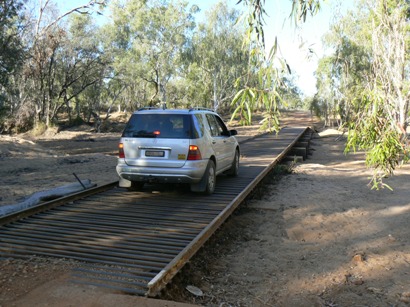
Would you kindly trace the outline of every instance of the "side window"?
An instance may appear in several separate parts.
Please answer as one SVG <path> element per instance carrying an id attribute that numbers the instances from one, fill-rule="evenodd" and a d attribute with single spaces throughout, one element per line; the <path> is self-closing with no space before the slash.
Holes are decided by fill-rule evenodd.
<path id="1" fill-rule="evenodd" d="M 211 133 L 211 135 L 215 137 L 217 136 L 221 136 L 223 131 L 224 131 L 224 126 L 226 130 L 226 128 L 221 119 L 217 117 L 216 117 L 212 114 L 206 114 L 206 115 L 209 125 Z"/>
<path id="2" fill-rule="evenodd" d="M 195 114 L 193 117 L 193 124 L 194 128 L 192 132 L 193 134 L 193 138 L 199 138 L 203 136 L 205 127 L 204 126 L 204 122 L 203 118 L 201 114 Z"/>
<path id="3" fill-rule="evenodd" d="M 228 129 L 221 118 L 219 116 L 215 116 L 220 132 L 220 134 L 221 136 L 224 131 L 224 135 L 229 135 L 227 134 L 228 130 Z"/>

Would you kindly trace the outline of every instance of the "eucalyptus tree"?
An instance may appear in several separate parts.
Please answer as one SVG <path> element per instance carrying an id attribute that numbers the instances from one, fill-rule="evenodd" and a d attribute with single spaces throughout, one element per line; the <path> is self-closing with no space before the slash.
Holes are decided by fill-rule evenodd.
<path id="1" fill-rule="evenodd" d="M 53 87 L 57 98 L 50 114 L 51 118 L 55 118 L 60 110 L 63 109 L 67 112 L 70 124 L 72 119 L 72 112 L 75 108 L 77 118 L 80 119 L 81 108 L 85 108 L 90 113 L 99 113 L 99 94 L 104 86 L 102 82 L 106 74 L 106 69 L 109 63 L 109 59 L 107 59 L 100 48 L 100 43 L 99 38 L 96 34 L 99 30 L 89 14 L 72 14 L 69 19 L 69 26 L 63 46 L 57 55 L 58 63 L 55 67 L 57 78 L 56 82 Z M 72 105 L 71 101 L 75 101 L 75 106 Z"/>
<path id="2" fill-rule="evenodd" d="M 21 39 L 21 35 L 24 25 L 24 17 L 22 14 L 23 1 L 17 0 L 3 0 L 0 4 L 0 87 L 4 87 L 7 86 L 9 78 L 13 71 L 20 65 L 23 58 L 24 50 Z"/>
<path id="3" fill-rule="evenodd" d="M 408 2 L 399 0 L 390 1 L 384 0 L 379 0 L 375 2 L 362 1 L 353 12 L 339 21 L 332 29 L 332 33 L 326 37 L 327 42 L 334 47 L 335 51 L 333 57 L 331 74 L 334 81 L 333 86 L 343 98 L 348 132 L 348 138 L 346 152 L 362 149 L 366 152 L 366 163 L 374 172 L 372 178 L 372 187 L 377 188 L 384 186 L 383 178 L 392 174 L 394 170 L 400 164 L 408 160 L 408 143 L 406 130 L 409 123 L 409 109 L 410 95 L 408 89 L 410 85 L 409 74 L 409 61 L 407 54 L 409 47 Z"/>
<path id="4" fill-rule="evenodd" d="M 367 21 L 371 26 L 369 35 L 371 50 L 371 72 L 366 83 L 366 91 L 354 101 L 355 115 L 350 124 L 347 150 L 365 149 L 367 165 L 375 170 L 372 180 L 375 187 L 385 186 L 383 178 L 392 174 L 394 170 L 400 163 L 408 161 L 409 157 L 408 148 L 409 150 L 408 138 L 406 130 L 409 124 L 410 82 L 409 73 L 410 63 L 407 55 L 409 50 L 409 42 L 408 37 L 410 33 L 408 23 L 409 5 L 407 0 L 397 0 L 391 1 L 379 0 L 375 2 L 365 2 L 369 13 Z"/>
<path id="5" fill-rule="evenodd" d="M 24 32 L 25 19 L 22 13 L 22 9 L 24 2 L 19 0 L 5 0 L 0 2 L 0 132 L 8 131 L 15 125 L 15 121 L 12 116 L 19 105 L 19 94 L 15 84 L 16 83 L 15 76 L 20 72 L 22 63 L 24 59 L 25 53 L 24 45 L 22 39 L 22 35 Z"/>
<path id="6" fill-rule="evenodd" d="M 327 126 L 330 124 L 330 119 L 336 113 L 335 106 L 336 93 L 335 84 L 334 73 L 333 69 L 334 57 L 332 56 L 328 56 L 319 60 L 317 69 L 315 73 L 316 79 L 316 85 L 317 91 L 312 100 L 311 109 L 315 115 L 324 120 L 324 125 Z"/>
<path id="7" fill-rule="evenodd" d="M 27 129 L 42 122 L 46 126 L 50 125 L 50 120 L 55 116 L 60 104 L 60 100 L 64 100 L 64 93 L 68 93 L 68 88 L 73 86 L 74 82 L 68 83 L 60 68 L 64 63 L 64 54 L 68 48 L 73 47 L 69 42 L 69 35 L 65 24 L 66 17 L 75 12 L 80 13 L 88 14 L 89 10 L 96 5 L 103 5 L 104 1 L 92 0 L 85 4 L 68 11 L 60 14 L 56 4 L 48 0 L 43 2 L 29 1 L 27 6 L 24 11 L 26 18 L 26 31 L 22 39 L 24 46 L 27 51 L 20 73 L 15 76 L 15 88 L 18 93 L 19 100 L 18 105 L 15 109 L 14 118 L 19 120 L 18 126 L 24 129 Z M 78 52 L 76 55 L 70 55 L 70 60 L 80 62 L 80 59 L 72 59 L 77 56 L 84 56 Z"/>
<path id="8" fill-rule="evenodd" d="M 367 22 L 367 11 L 360 5 L 356 12 L 351 11 L 344 17 L 338 20 L 332 24 L 329 32 L 323 38 L 324 44 L 334 50 L 333 54 L 320 60 L 316 73 L 317 81 L 317 92 L 316 96 L 326 101 L 327 110 L 317 111 L 320 113 L 330 115 L 339 122 L 339 127 L 343 127 L 350 120 L 353 115 L 352 101 L 361 95 L 367 86 L 366 82 L 372 75 L 371 67 L 372 55 L 371 50 L 369 26 Z M 327 78 L 327 82 L 323 82 L 324 78 Z"/>
<path id="9" fill-rule="evenodd" d="M 164 102 L 172 100 L 172 97 L 167 97 L 169 83 L 179 77 L 179 64 L 183 50 L 190 38 L 191 32 L 195 25 L 194 20 L 195 6 L 188 8 L 188 2 L 130 0 L 123 4 L 114 1 L 112 8 L 114 21 L 111 33 L 118 33 L 112 37 L 115 44 L 113 52 L 115 60 L 114 69 L 127 83 L 127 91 L 138 88 L 144 90 L 142 99 L 151 105 L 155 104 L 160 101 Z"/>
<path id="10" fill-rule="evenodd" d="M 209 93 L 203 102 L 206 105 L 216 110 L 221 107 L 226 110 L 235 94 L 235 80 L 246 72 L 248 54 L 247 50 L 242 50 L 242 41 L 245 29 L 236 23 L 240 15 L 240 11 L 233 9 L 229 9 L 227 5 L 221 1 L 204 14 L 206 22 L 199 23 L 197 30 L 194 35 L 191 50 L 193 69 L 198 68 L 200 79 L 195 82 L 195 86 L 199 86 L 204 92 Z M 212 101 L 212 106 L 208 105 L 208 101 Z"/>
<path id="11" fill-rule="evenodd" d="M 283 76 L 282 81 L 283 87 L 279 88 L 280 92 L 279 93 L 282 98 L 284 102 L 282 106 L 280 106 L 286 109 L 303 109 L 304 105 L 302 99 L 302 93 L 300 89 L 295 83 L 295 79 L 293 75 Z"/>
<path id="12" fill-rule="evenodd" d="M 55 79 L 55 70 L 53 69 L 56 62 L 55 57 L 58 50 L 65 35 L 64 29 L 57 24 L 54 26 L 50 26 L 58 17 L 58 11 L 55 4 L 47 2 L 43 3 L 30 2 L 35 6 L 27 8 L 26 14 L 28 31 L 23 39 L 28 56 L 24 59 L 21 75 L 16 77 L 18 84 L 20 98 L 19 105 L 14 115 L 18 120 L 19 129 L 28 129 L 43 122 L 48 125 L 50 119 L 49 114 L 54 94 L 52 85 Z"/>
<path id="13" fill-rule="evenodd" d="M 110 63 L 106 68 L 105 85 L 102 95 L 108 99 L 111 103 L 116 103 L 118 111 L 132 110 L 141 107 L 148 99 L 149 90 L 146 82 L 140 78 L 140 61 L 133 48 L 133 41 L 132 37 L 133 33 L 129 24 L 132 17 L 125 17 L 126 10 L 116 2 L 111 3 L 112 21 L 102 25 L 97 34 L 101 43 L 102 51 Z"/>

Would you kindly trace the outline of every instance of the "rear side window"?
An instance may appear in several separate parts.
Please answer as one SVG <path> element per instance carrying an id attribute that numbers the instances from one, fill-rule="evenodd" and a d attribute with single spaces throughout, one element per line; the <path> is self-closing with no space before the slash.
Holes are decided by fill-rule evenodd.
<path id="1" fill-rule="evenodd" d="M 206 114 L 206 115 L 209 125 L 211 133 L 211 135 L 215 137 L 218 136 L 227 135 L 227 129 L 225 125 L 222 120 L 218 117 L 213 115 L 214 114 Z"/>
<path id="2" fill-rule="evenodd" d="M 157 138 L 191 138 L 192 132 L 191 116 L 183 114 L 147 114 L 137 113 L 132 115 L 124 130 L 122 137 L 134 137 Z"/>
<path id="3" fill-rule="evenodd" d="M 193 118 L 193 138 L 201 138 L 204 134 L 205 127 L 203 118 L 201 114 L 195 114 Z"/>

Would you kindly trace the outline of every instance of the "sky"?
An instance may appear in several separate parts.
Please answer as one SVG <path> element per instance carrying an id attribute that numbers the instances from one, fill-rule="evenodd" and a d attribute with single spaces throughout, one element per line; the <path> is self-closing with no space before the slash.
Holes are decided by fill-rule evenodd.
<path id="1" fill-rule="evenodd" d="M 289 19 L 291 8 L 291 0 L 265 0 L 266 5 L 265 9 L 268 15 L 265 20 L 267 24 L 264 29 L 267 48 L 270 49 L 277 36 L 281 54 L 290 66 L 292 72 L 295 76 L 295 83 L 302 91 L 305 96 L 312 96 L 316 91 L 314 72 L 316 71 L 318 61 L 325 53 L 322 43 L 322 37 L 328 30 L 336 8 L 340 8 L 341 13 L 354 6 L 354 0 L 323 0 L 321 9 L 319 13 L 313 17 L 309 16 L 306 22 L 301 25 L 300 29 L 296 29 Z M 56 0 L 61 9 L 61 12 L 88 3 L 88 0 Z M 208 10 L 220 0 L 189 0 L 189 3 L 198 5 L 201 10 L 201 14 Z M 238 0 L 226 0 L 229 6 L 242 11 L 243 7 L 242 3 L 237 5 Z M 308 53 L 308 48 L 312 49 L 314 53 Z M 197 20 L 201 21 L 201 16 L 196 16 Z"/>
<path id="2" fill-rule="evenodd" d="M 264 34 L 268 36 L 267 41 L 272 43 L 277 36 L 281 54 L 289 64 L 292 71 L 296 76 L 295 81 L 298 86 L 306 96 L 311 96 L 315 94 L 316 90 L 316 80 L 314 75 L 319 59 L 330 52 L 325 49 L 322 43 L 322 36 L 329 31 L 331 23 L 337 11 L 344 15 L 348 9 L 354 8 L 354 0 L 333 0 L 321 1 L 321 10 L 314 16 L 308 16 L 307 21 L 296 28 L 289 18 L 291 10 L 291 0 L 276 0 L 272 1 L 266 0 L 267 5 L 266 11 L 271 17 L 266 19 L 267 23 Z"/>

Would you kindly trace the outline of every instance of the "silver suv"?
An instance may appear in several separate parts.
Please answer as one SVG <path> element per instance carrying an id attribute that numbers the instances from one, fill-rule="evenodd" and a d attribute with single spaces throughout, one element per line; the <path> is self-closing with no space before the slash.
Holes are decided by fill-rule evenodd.
<path id="1" fill-rule="evenodd" d="M 211 110 L 197 108 L 188 110 L 176 109 L 159 109 L 145 108 L 134 112 L 124 130 L 119 145 L 119 157 L 116 169 L 120 178 L 119 186 L 134 190 L 141 189 L 146 182 L 174 183 L 186 183 L 190 184 L 191 191 L 212 194 L 215 188 L 216 176 L 223 173 L 233 176 L 238 176 L 240 151 L 239 145 L 235 137 L 238 131 L 228 129 L 219 115 Z"/>

